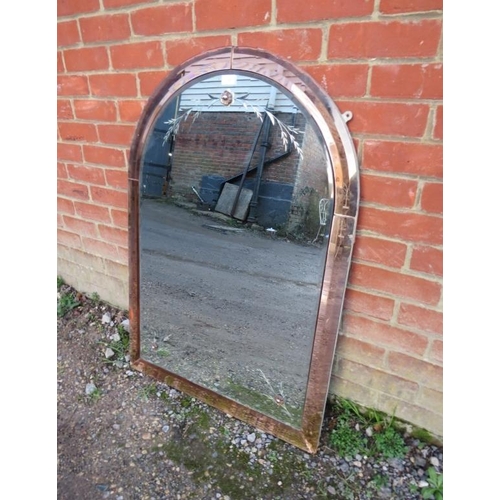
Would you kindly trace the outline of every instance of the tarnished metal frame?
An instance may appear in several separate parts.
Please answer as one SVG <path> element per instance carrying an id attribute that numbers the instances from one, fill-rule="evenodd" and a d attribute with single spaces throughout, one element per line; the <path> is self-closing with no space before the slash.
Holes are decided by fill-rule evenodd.
<path id="1" fill-rule="evenodd" d="M 312 78 L 294 65 L 262 50 L 238 47 L 228 47 L 214 50 L 189 60 L 169 73 L 147 102 L 135 132 L 129 158 L 129 246 L 131 361 L 134 368 L 256 427 L 272 434 L 310 453 L 315 453 L 318 445 L 327 397 L 355 234 L 359 201 L 359 176 L 357 159 L 351 137 L 342 114 L 330 98 Z M 213 76 L 226 71 L 249 74 L 269 81 L 289 96 L 315 124 L 325 145 L 331 169 L 328 174 L 330 190 L 334 200 L 334 208 L 314 338 L 301 428 L 297 429 L 179 376 L 141 358 L 140 353 L 140 255 L 139 226 L 141 159 L 147 138 L 158 116 L 169 100 L 179 95 L 184 87 L 203 77 Z"/>

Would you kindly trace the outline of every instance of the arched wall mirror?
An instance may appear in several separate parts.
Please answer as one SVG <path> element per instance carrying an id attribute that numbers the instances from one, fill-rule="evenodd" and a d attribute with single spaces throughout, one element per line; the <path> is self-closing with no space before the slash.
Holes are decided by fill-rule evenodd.
<path id="1" fill-rule="evenodd" d="M 134 368 L 312 453 L 317 449 L 328 389 L 354 239 L 359 199 L 358 165 L 352 141 L 343 116 L 331 100 L 311 78 L 291 64 L 260 50 L 233 47 L 218 49 L 192 59 L 172 71 L 148 101 L 138 125 L 130 156 L 129 196 L 131 357 Z"/>

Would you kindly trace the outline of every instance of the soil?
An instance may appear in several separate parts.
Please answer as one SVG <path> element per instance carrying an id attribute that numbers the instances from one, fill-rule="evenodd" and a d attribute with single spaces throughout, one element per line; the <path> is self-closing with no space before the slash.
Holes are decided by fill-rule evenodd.
<path id="1" fill-rule="evenodd" d="M 384 460 L 366 456 L 342 457 L 331 448 L 329 437 L 335 424 L 335 416 L 327 409 L 320 447 L 316 455 L 310 455 L 171 388 L 130 369 L 127 352 L 127 313 L 100 301 L 98 297 L 86 296 L 58 281 L 57 401 L 58 500 L 97 500 L 103 498 L 120 500 L 165 499 L 281 499 L 350 498 L 419 499 L 426 483 L 426 471 L 433 463 L 442 472 L 442 447 L 405 436 L 408 452 L 404 458 Z"/>

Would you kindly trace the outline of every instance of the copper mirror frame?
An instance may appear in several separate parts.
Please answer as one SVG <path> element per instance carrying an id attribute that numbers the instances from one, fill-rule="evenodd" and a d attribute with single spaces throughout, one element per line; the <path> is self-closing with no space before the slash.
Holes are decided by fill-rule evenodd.
<path id="1" fill-rule="evenodd" d="M 129 184 L 129 256 L 130 324 L 131 332 L 130 353 L 132 366 L 147 375 L 196 398 L 260 429 L 270 433 L 310 453 L 317 452 L 323 418 L 329 389 L 334 356 L 355 235 L 359 202 L 359 172 L 357 158 L 352 140 L 346 124 L 348 114 L 342 115 L 331 99 L 311 77 L 291 63 L 261 50 L 237 47 L 228 47 L 211 51 L 191 59 L 170 72 L 147 102 L 139 121 L 130 151 Z M 225 71 L 255 76 L 281 89 L 315 125 L 326 149 L 330 168 L 328 176 L 333 196 L 333 211 L 318 312 L 309 369 L 301 429 L 296 428 L 199 385 L 142 358 L 140 344 L 140 256 L 139 227 L 141 162 L 147 138 L 161 110 L 186 87 L 203 77 L 220 74 Z"/>

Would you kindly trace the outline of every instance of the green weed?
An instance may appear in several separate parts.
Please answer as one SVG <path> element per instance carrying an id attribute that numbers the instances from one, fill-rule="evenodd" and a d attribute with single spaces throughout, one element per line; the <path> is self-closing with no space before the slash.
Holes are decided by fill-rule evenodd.
<path id="1" fill-rule="evenodd" d="M 65 283 L 64 279 L 62 277 L 58 276 L 57 277 L 57 290 L 59 291 L 61 288 Z"/>
<path id="2" fill-rule="evenodd" d="M 404 440 L 400 433 L 393 427 L 386 427 L 381 432 L 373 434 L 374 447 L 376 451 L 385 458 L 396 458 L 403 457 L 407 451 Z"/>
<path id="3" fill-rule="evenodd" d="M 144 387 L 139 390 L 139 397 L 142 399 L 148 400 L 153 397 L 157 395 L 157 389 L 156 384 L 152 383 Z"/>
<path id="4" fill-rule="evenodd" d="M 427 479 L 429 486 L 424 487 L 422 490 L 422 498 L 425 499 L 443 500 L 443 474 L 438 472 L 431 466 L 427 471 L 428 478 Z"/>
<path id="5" fill-rule="evenodd" d="M 59 318 L 63 317 L 71 310 L 79 306 L 80 302 L 70 293 L 62 293 L 58 299 L 57 306 L 57 314 Z"/>

